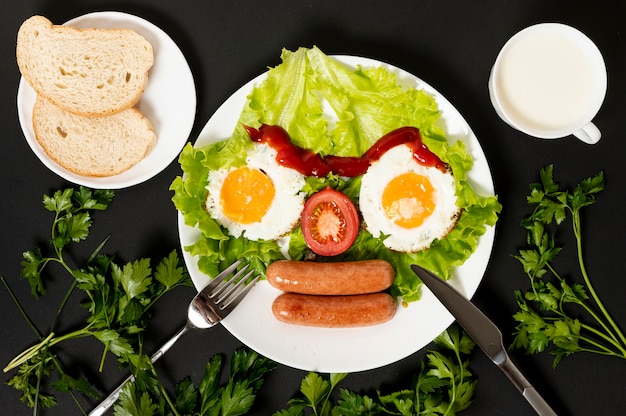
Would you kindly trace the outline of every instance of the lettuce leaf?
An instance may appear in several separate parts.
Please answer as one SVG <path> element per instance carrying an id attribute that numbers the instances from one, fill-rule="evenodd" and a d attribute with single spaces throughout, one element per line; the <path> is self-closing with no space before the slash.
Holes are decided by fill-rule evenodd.
<path id="1" fill-rule="evenodd" d="M 243 164 L 247 150 L 252 144 L 242 125 L 257 127 L 263 123 L 277 125 L 286 129 L 295 144 L 324 155 L 359 156 L 383 135 L 399 127 L 412 126 L 419 128 L 425 144 L 452 168 L 456 182 L 456 193 L 463 212 L 455 228 L 444 239 L 434 242 L 428 250 L 410 254 L 391 251 L 384 246 L 382 238 L 376 238 L 362 229 L 355 243 L 345 254 L 323 261 L 337 261 L 376 258 L 388 260 L 396 269 L 396 278 L 391 291 L 408 303 L 419 299 L 421 283 L 408 266 L 419 263 L 447 280 L 453 268 L 462 264 L 476 249 L 480 236 L 497 221 L 501 206 L 496 196 L 479 196 L 467 181 L 473 162 L 462 141 L 450 143 L 437 123 L 440 113 L 435 99 L 424 91 L 400 85 L 395 74 L 381 67 L 369 68 L 350 68 L 327 56 L 316 47 L 299 49 L 294 52 L 283 50 L 281 64 L 269 70 L 265 81 L 254 88 L 248 97 L 232 136 L 228 140 L 197 149 L 189 144 L 182 150 L 179 160 L 185 176 L 175 178 L 171 186 L 174 204 L 183 214 L 187 225 L 196 227 L 203 233 L 199 241 L 184 248 L 199 258 L 199 267 L 202 272 L 213 275 L 237 257 L 248 257 L 259 272 L 264 273 L 267 264 L 284 256 L 276 242 L 254 241 L 229 236 L 219 224 L 208 216 L 204 208 L 209 170 Z M 332 174 L 325 178 L 308 178 L 304 191 L 310 194 L 328 185 L 342 191 L 357 204 L 361 177 L 345 179 Z M 288 254 L 292 259 L 303 259 L 308 250 L 298 226 L 290 235 Z"/>

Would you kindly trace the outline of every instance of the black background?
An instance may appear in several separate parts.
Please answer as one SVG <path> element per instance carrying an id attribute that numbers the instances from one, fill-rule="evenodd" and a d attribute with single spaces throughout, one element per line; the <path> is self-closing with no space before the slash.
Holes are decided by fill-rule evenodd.
<path id="1" fill-rule="evenodd" d="M 608 188 L 600 195 L 597 203 L 583 214 L 586 259 L 595 287 L 618 323 L 626 324 L 624 257 L 626 175 L 624 171 L 625 140 L 626 48 L 623 33 L 626 23 L 615 2 L 561 1 L 368 1 L 263 1 L 187 0 L 77 1 L 30 0 L 6 2 L 1 6 L 0 149 L 0 269 L 34 321 L 44 331 L 69 283 L 67 275 L 55 272 L 48 283 L 49 295 L 38 301 L 30 296 L 27 282 L 19 278 L 22 252 L 46 243 L 52 218 L 41 206 L 42 195 L 71 185 L 46 169 L 29 148 L 20 129 L 15 105 L 19 74 L 15 59 L 15 37 L 20 24 L 31 15 L 42 14 L 57 24 L 91 11 L 115 10 L 131 13 L 153 22 L 171 36 L 187 58 L 195 78 L 198 102 L 195 126 L 188 140 L 193 141 L 206 121 L 226 98 L 251 78 L 280 62 L 280 49 L 318 45 L 325 53 L 359 55 L 385 61 L 419 76 L 446 96 L 468 121 L 480 141 L 489 162 L 503 209 L 497 228 L 495 246 L 488 270 L 474 300 L 501 328 L 508 346 L 515 325 L 511 315 L 516 310 L 513 289 L 526 289 L 529 284 L 519 264 L 512 256 L 525 244 L 525 233 L 518 223 L 529 211 L 525 198 L 541 167 L 554 163 L 556 180 L 566 187 L 604 170 Z M 571 137 L 557 140 L 536 140 L 514 130 L 499 119 L 490 105 L 487 87 L 488 74 L 498 51 L 510 36 L 525 27 L 538 22 L 562 22 L 578 28 L 595 41 L 606 59 L 609 87 L 603 106 L 595 120 L 604 135 L 597 145 L 587 145 Z M 73 248 L 75 258 L 84 258 L 105 235 L 112 234 L 105 251 L 127 261 L 146 256 L 159 259 L 178 246 L 176 216 L 168 186 L 181 170 L 176 162 L 144 184 L 118 191 L 108 211 L 97 215 L 90 239 Z M 623 413 L 626 360 L 579 353 L 565 359 L 553 370 L 550 355 L 527 356 L 521 351 L 511 351 L 512 358 L 561 415 L 606 415 Z M 158 365 L 159 372 L 170 383 L 189 376 L 198 381 L 208 357 L 218 352 L 229 356 L 241 343 L 220 326 L 209 331 L 192 333 L 179 342 Z M 533 415 L 532 410 L 502 374 L 481 354 L 475 353 L 471 368 L 480 381 L 474 403 L 463 415 Z M 424 354 L 423 350 L 393 365 L 348 376 L 340 385 L 364 394 L 406 387 Z M 69 342 L 59 353 L 68 367 L 81 368 L 103 393 L 109 392 L 125 375 L 110 357 L 102 375 L 96 371 L 102 348 L 96 341 Z M 5 289 L 0 287 L 0 365 L 5 366 L 13 356 L 34 342 L 34 337 Z M 145 347 L 151 351 L 181 327 L 193 288 L 179 289 L 158 304 Z M 269 375 L 251 414 L 266 415 L 283 408 L 296 392 L 305 372 L 281 366 Z M 0 414 L 26 415 L 32 412 L 19 402 L 19 394 L 4 384 L 12 374 L 3 374 L 0 389 Z M 563 231 L 561 237 L 568 242 L 560 262 L 563 272 L 578 280 L 571 233 Z M 60 405 L 44 415 L 81 414 L 67 395 L 60 395 Z M 60 324 L 68 329 L 85 317 L 77 306 Z M 85 403 L 88 410 L 96 403 Z"/>

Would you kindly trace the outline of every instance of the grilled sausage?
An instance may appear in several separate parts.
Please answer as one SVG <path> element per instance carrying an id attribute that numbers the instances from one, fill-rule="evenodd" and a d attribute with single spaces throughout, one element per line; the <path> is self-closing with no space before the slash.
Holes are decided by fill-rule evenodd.
<path id="1" fill-rule="evenodd" d="M 349 295 L 380 292 L 390 287 L 393 282 L 395 274 L 392 266 L 384 260 L 367 260 L 347 262 L 314 262 L 283 260 L 278 260 L 269 265 L 266 271 L 267 280 L 273 286 L 283 291 L 303 294 L 326 295 Z"/>
<path id="2" fill-rule="evenodd" d="M 377 325 L 390 320 L 396 314 L 396 303 L 391 295 L 383 292 L 369 294 L 355 295 L 307 295 L 291 293 L 283 293 L 276 298 L 272 305 L 272 311 L 276 319 L 285 323 L 308 326 L 335 328 L 344 328 Z"/>

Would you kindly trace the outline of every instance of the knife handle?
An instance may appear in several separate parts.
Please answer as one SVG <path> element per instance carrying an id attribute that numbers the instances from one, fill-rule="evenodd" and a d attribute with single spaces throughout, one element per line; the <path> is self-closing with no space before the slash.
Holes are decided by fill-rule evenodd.
<path id="1" fill-rule="evenodd" d="M 537 391 L 534 387 L 530 386 L 525 389 L 522 393 L 523 397 L 529 402 L 538 415 L 543 416 L 556 416 L 556 413 L 554 411 Z"/>
<path id="2" fill-rule="evenodd" d="M 539 416 L 557 416 L 556 413 L 530 383 L 510 359 L 507 354 L 503 361 L 498 365 L 501 369 L 517 388 Z"/>

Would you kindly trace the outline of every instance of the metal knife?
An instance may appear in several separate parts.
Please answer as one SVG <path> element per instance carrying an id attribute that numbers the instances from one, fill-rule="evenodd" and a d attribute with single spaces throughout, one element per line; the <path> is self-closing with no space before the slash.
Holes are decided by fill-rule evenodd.
<path id="1" fill-rule="evenodd" d="M 503 345 L 502 334 L 492 321 L 488 318 L 472 303 L 449 284 L 431 272 L 417 265 L 411 265 L 412 270 L 451 313 L 457 321 L 483 351 L 504 373 L 538 414 L 542 416 L 557 416 L 554 411 L 513 363 L 510 359 Z"/>

